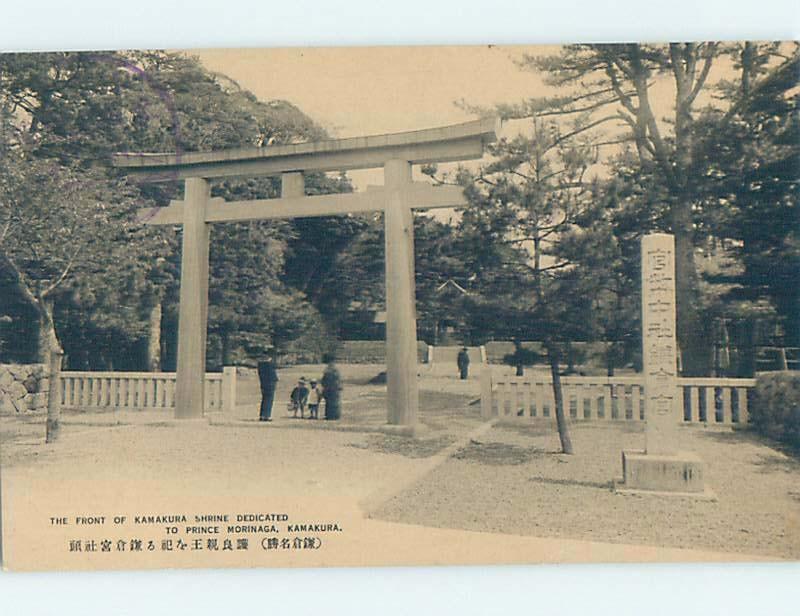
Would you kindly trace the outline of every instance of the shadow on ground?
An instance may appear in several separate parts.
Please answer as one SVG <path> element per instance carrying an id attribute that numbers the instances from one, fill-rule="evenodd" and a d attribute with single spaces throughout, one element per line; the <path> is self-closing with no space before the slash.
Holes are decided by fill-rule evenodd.
<path id="1" fill-rule="evenodd" d="M 746 443 L 754 445 L 765 446 L 776 450 L 785 456 L 777 455 L 761 456 L 765 459 L 761 462 L 756 462 L 756 465 L 765 466 L 765 472 L 772 470 L 800 470 L 800 449 L 792 447 L 786 443 L 760 434 L 752 429 L 740 429 L 729 431 L 711 431 L 698 433 L 700 437 L 724 444 L 731 444 Z"/>
<path id="2" fill-rule="evenodd" d="M 544 477 L 531 477 L 529 481 L 536 483 L 551 485 L 556 485 L 582 487 L 593 488 L 611 491 L 614 489 L 614 481 L 602 482 L 585 481 L 566 479 L 559 479 Z"/>
<path id="3" fill-rule="evenodd" d="M 795 459 L 777 454 L 759 454 L 758 458 L 753 462 L 754 466 L 758 467 L 760 472 L 766 473 L 775 472 L 797 473 L 800 472 L 800 460 Z"/>
<path id="4" fill-rule="evenodd" d="M 350 447 L 388 454 L 395 454 L 410 458 L 423 458 L 432 457 L 443 450 L 454 442 L 454 437 L 449 435 L 431 439 L 416 439 L 412 437 L 378 434 L 372 434 L 367 437 L 366 443 L 350 443 Z"/>
<path id="5" fill-rule="evenodd" d="M 537 438 L 557 434 L 557 427 L 554 418 L 537 418 L 524 421 L 503 423 L 497 423 L 496 428 L 500 430 L 524 437 Z M 639 434 L 644 432 L 644 424 L 635 422 L 617 422 L 606 424 L 588 421 L 584 422 L 569 419 L 569 429 L 570 433 L 588 430 L 595 431 L 606 429 L 625 434 Z"/>
<path id="6" fill-rule="evenodd" d="M 453 457 L 458 460 L 465 460 L 487 465 L 497 466 L 516 465 L 524 464 L 538 457 L 551 455 L 551 453 L 535 447 L 525 447 L 499 442 L 480 442 L 472 440 L 469 444 L 455 453 Z"/>

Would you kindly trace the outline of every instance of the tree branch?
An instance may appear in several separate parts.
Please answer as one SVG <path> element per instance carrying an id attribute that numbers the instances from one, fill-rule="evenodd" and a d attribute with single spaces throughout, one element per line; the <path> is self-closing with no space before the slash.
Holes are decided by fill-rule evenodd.
<path id="1" fill-rule="evenodd" d="M 707 49 L 705 59 L 700 75 L 697 79 L 692 90 L 687 99 L 687 104 L 691 105 L 701 90 L 707 80 L 714 58 L 714 52 L 717 47 L 717 43 L 711 43 Z"/>
<path id="2" fill-rule="evenodd" d="M 35 310 L 41 315 L 43 308 L 36 296 L 25 282 L 21 271 L 14 262 L 4 251 L 0 251 L 0 266 L 7 274 L 13 287 L 16 288 L 22 298 Z"/>

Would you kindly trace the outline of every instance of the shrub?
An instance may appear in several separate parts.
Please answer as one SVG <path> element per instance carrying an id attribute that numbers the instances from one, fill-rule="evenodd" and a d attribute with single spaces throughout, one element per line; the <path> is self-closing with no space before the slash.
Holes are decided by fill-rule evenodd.
<path id="1" fill-rule="evenodd" d="M 762 433 L 784 441 L 800 449 L 800 372 L 794 371 L 784 371 L 759 375 L 757 379 L 753 404 L 750 410 L 750 420 L 756 430 Z"/>
<path id="2" fill-rule="evenodd" d="M 523 376 L 523 367 L 534 365 L 540 361 L 541 357 L 539 353 L 533 350 L 519 346 L 518 345 L 514 352 L 503 356 L 503 362 L 506 364 L 516 368 L 516 372 L 517 376 Z"/>

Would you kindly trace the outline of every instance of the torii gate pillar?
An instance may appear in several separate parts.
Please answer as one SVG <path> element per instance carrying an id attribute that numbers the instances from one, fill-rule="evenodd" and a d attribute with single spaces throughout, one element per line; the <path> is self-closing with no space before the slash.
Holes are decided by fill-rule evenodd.
<path id="1" fill-rule="evenodd" d="M 390 196 L 384 212 L 386 308 L 386 340 L 388 424 L 414 427 L 417 423 L 418 405 L 417 357 L 413 216 L 406 190 L 412 183 L 411 164 L 406 160 L 394 159 L 386 162 L 384 166 L 384 184 Z"/>
<path id="2" fill-rule="evenodd" d="M 179 322 L 175 406 L 175 417 L 185 419 L 202 417 L 204 410 L 204 396 L 208 307 L 209 247 L 209 225 L 206 221 L 206 210 L 210 194 L 208 180 L 194 177 L 185 179 L 182 240 L 181 276 L 179 311 Z"/>

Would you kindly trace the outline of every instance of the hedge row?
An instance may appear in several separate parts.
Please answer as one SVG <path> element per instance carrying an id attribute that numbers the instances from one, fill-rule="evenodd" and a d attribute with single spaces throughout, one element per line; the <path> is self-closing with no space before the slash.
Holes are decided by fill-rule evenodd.
<path id="1" fill-rule="evenodd" d="M 784 371 L 764 374 L 757 377 L 754 398 L 750 410 L 750 421 L 752 425 L 758 432 L 783 441 L 800 450 L 800 371 Z"/>
<path id="2" fill-rule="evenodd" d="M 576 360 L 576 364 L 596 364 L 600 366 L 605 366 L 606 345 L 602 342 L 573 342 L 572 347 Z M 505 356 L 514 353 L 515 349 L 513 342 L 509 341 L 490 341 L 485 344 L 488 363 L 503 364 Z M 537 353 L 542 359 L 542 363 L 546 363 L 546 352 L 541 342 L 535 341 L 523 341 L 522 348 Z"/>
<path id="3" fill-rule="evenodd" d="M 371 364 L 375 363 L 380 364 L 386 362 L 386 345 L 385 341 L 344 341 L 339 346 L 336 353 L 336 360 L 343 363 L 366 364 Z M 428 345 L 422 341 L 418 341 L 417 346 L 417 357 L 419 362 L 423 363 L 427 361 Z"/>

